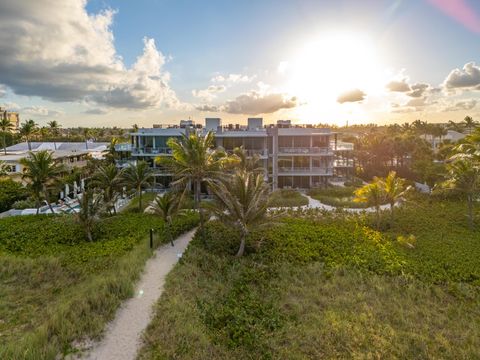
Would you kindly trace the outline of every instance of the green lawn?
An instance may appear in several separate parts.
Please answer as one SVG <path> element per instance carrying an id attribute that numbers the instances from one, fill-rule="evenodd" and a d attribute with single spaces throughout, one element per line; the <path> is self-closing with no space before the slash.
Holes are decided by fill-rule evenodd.
<path id="1" fill-rule="evenodd" d="M 151 252 L 149 248 L 148 233 L 150 228 L 156 229 L 155 247 L 165 241 L 162 221 L 153 215 L 131 214 L 123 214 L 110 218 L 104 219 L 95 231 L 96 241 L 91 243 L 84 240 L 81 229 L 73 221 L 72 216 L 54 216 L 48 215 L 16 217 L 0 219 L 0 359 L 56 359 L 58 354 L 66 354 L 73 351 L 72 342 L 100 336 L 106 322 L 112 318 L 121 301 L 132 295 L 134 284 Z M 196 216 L 189 216 L 175 222 L 176 235 L 193 227 L 197 221 Z"/>
<path id="2" fill-rule="evenodd" d="M 352 186 L 344 187 L 335 186 L 331 186 L 326 188 L 317 188 L 309 190 L 308 195 L 324 204 L 337 207 L 352 208 L 365 208 L 369 206 L 368 204 L 364 203 L 359 203 L 354 201 L 354 192 L 357 188 Z"/>
<path id="3" fill-rule="evenodd" d="M 120 210 L 122 211 L 120 212 L 137 213 L 139 212 L 139 196 L 136 196 L 132 198 L 132 199 L 128 204 L 127 206 Z M 142 195 L 142 212 L 144 211 L 146 207 L 148 207 L 151 201 L 153 201 L 158 194 L 153 192 L 147 192 L 143 194 Z"/>
<path id="4" fill-rule="evenodd" d="M 196 239 L 168 278 L 163 296 L 157 305 L 156 315 L 145 335 L 146 344 L 140 355 L 141 359 L 297 359 L 337 358 L 374 359 L 480 359 L 480 232 L 468 230 L 463 203 L 418 197 L 397 211 L 395 224 L 391 224 L 388 212 L 382 214 L 381 232 L 373 230 L 371 215 L 346 215 L 311 210 L 298 213 L 277 226 L 255 232 L 250 238 L 247 256 L 241 259 L 233 258 L 239 235 L 217 222 L 207 225 L 207 243 Z M 406 247 L 396 240 L 400 236 L 415 235 L 415 248 Z"/>
<path id="5" fill-rule="evenodd" d="M 296 190 L 286 189 L 281 189 L 275 191 L 271 193 L 268 203 L 268 207 L 292 207 L 308 205 L 308 199 Z"/>

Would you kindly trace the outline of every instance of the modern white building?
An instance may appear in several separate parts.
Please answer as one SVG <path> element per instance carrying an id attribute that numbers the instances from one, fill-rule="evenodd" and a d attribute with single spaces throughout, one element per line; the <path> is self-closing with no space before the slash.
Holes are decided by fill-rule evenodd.
<path id="1" fill-rule="evenodd" d="M 0 151 L 0 161 L 4 161 L 8 166 L 10 170 L 10 174 L 14 177 L 18 176 L 23 172 L 23 168 L 21 164 L 20 160 L 29 156 L 29 152 L 36 152 L 44 150 L 50 151 L 54 159 L 63 164 L 68 168 L 85 166 L 87 156 L 91 156 L 95 158 L 99 158 L 103 157 L 103 153 L 107 148 L 110 143 L 60 142 L 31 142 L 29 147 L 26 142 L 23 142 L 7 147 L 7 155 Z"/>
<path id="2" fill-rule="evenodd" d="M 136 132 L 131 134 L 131 142 L 129 149 L 124 145 L 117 146 L 117 151 L 131 152 L 131 160 L 146 160 L 156 171 L 156 183 L 167 187 L 173 177 L 168 170 L 160 167 L 155 162 L 155 158 L 159 156 L 171 156 L 171 150 L 167 145 L 168 138 L 179 137 L 194 132 L 204 134 L 208 131 L 213 131 L 215 135 L 216 146 L 221 147 L 230 153 L 236 148 L 242 146 L 249 155 L 258 155 L 265 171 L 265 176 L 274 189 L 281 188 L 309 188 L 324 185 L 335 173 L 335 159 L 337 140 L 336 133 L 327 128 L 319 128 L 312 125 L 295 125 L 287 120 L 280 121 L 275 125 L 263 126 L 263 118 L 249 118 L 246 126 L 235 125 L 231 124 L 223 126 L 220 118 L 206 118 L 206 127 L 202 128 L 195 125 L 191 120 L 181 122 L 180 126 L 159 127 L 147 129 L 140 129 Z M 354 168 L 351 163 L 343 161 L 338 163 L 341 168 Z"/>

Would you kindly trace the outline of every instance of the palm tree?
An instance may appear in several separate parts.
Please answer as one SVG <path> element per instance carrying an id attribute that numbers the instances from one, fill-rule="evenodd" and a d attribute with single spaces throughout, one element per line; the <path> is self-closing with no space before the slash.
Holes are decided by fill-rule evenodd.
<path id="1" fill-rule="evenodd" d="M 8 173 L 8 166 L 6 162 L 0 160 L 0 178 L 7 175 Z"/>
<path id="2" fill-rule="evenodd" d="M 142 189 L 146 186 L 151 182 L 154 175 L 152 170 L 149 166 L 147 162 L 143 161 L 139 161 L 135 164 L 130 162 L 129 166 L 124 169 L 122 177 L 123 179 L 123 183 L 128 186 L 135 190 L 139 199 L 139 212 L 141 212 L 143 208 L 142 205 Z"/>
<path id="3" fill-rule="evenodd" d="M 139 126 L 137 124 L 133 124 L 132 127 L 132 132 L 134 133 L 138 132 Z"/>
<path id="4" fill-rule="evenodd" d="M 375 176 L 373 182 L 366 185 L 354 191 L 355 196 L 354 201 L 357 202 L 364 202 L 371 206 L 375 207 L 376 217 L 376 228 L 379 229 L 380 219 L 380 206 L 384 201 L 385 197 L 382 185 L 380 179 Z"/>
<path id="5" fill-rule="evenodd" d="M 110 163 L 114 164 L 116 159 L 118 158 L 118 155 L 115 148 L 118 143 L 118 138 L 114 137 L 113 137 L 110 142 L 106 150 L 104 153 L 105 160 Z"/>
<path id="6" fill-rule="evenodd" d="M 14 127 L 14 125 L 10 120 L 9 118 L 4 118 L 0 120 L 0 132 L 2 133 L 3 141 L 4 152 L 5 156 L 7 153 L 6 146 L 7 148 L 6 140 L 6 136 L 11 133 Z"/>
<path id="7" fill-rule="evenodd" d="M 463 121 L 464 121 L 464 125 L 467 130 L 468 128 L 468 133 L 471 134 L 473 128 L 475 128 L 477 124 L 477 121 L 473 120 L 474 119 L 470 116 L 466 116 Z"/>
<path id="8" fill-rule="evenodd" d="M 396 202 L 404 199 L 405 195 L 411 188 L 410 186 L 406 187 L 405 184 L 405 179 L 397 177 L 395 171 L 390 171 L 386 178 L 381 180 L 380 184 L 382 188 L 384 197 L 387 202 L 390 206 L 391 214 L 391 220 L 393 224 L 394 218 L 394 207 Z"/>
<path id="9" fill-rule="evenodd" d="M 166 232 L 168 239 L 173 247 L 173 239 L 171 231 L 173 220 L 174 217 L 183 214 L 182 208 L 183 204 L 183 199 L 184 192 L 180 194 L 176 192 L 172 191 L 168 191 L 161 196 L 157 196 L 150 204 L 153 210 L 153 212 L 161 217 L 165 224 Z"/>
<path id="10" fill-rule="evenodd" d="M 89 137 L 91 134 L 91 130 L 88 128 L 84 128 L 80 131 L 82 131 L 82 134 L 84 138 L 86 148 L 88 151 L 88 141 Z"/>
<path id="11" fill-rule="evenodd" d="M 240 244 L 236 256 L 240 257 L 244 254 L 247 237 L 253 228 L 266 222 L 267 208 L 269 189 L 268 185 L 265 183 L 262 175 L 244 171 L 237 171 L 234 175 L 223 181 L 210 181 L 209 186 L 215 198 L 214 203 L 205 206 L 212 211 L 218 219 L 235 228 L 241 233 Z"/>
<path id="12" fill-rule="evenodd" d="M 196 132 L 188 136 L 184 135 L 180 138 L 172 138 L 168 140 L 167 144 L 172 150 L 172 157 L 157 157 L 156 161 L 171 170 L 175 179 L 171 185 L 187 187 L 193 184 L 194 190 L 194 207 L 199 210 L 200 220 L 200 230 L 203 238 L 203 227 L 204 223 L 203 214 L 203 210 L 199 207 L 200 203 L 201 187 L 202 183 L 220 178 L 222 174 L 221 170 L 225 161 L 225 153 L 217 149 L 213 149 L 214 145 L 214 136 L 213 132 L 208 132 L 204 137 L 200 136 Z"/>
<path id="13" fill-rule="evenodd" d="M 102 191 L 101 196 L 105 207 L 107 211 L 111 214 L 116 214 L 116 207 L 115 205 L 121 192 L 122 176 L 123 175 L 114 164 L 110 164 L 98 167 L 92 177 L 90 186 L 98 188 Z"/>
<path id="14" fill-rule="evenodd" d="M 99 215 L 103 209 L 101 198 L 101 196 L 94 194 L 91 189 L 86 189 L 82 194 L 80 201 L 80 208 L 78 212 L 74 214 L 76 222 L 80 224 L 84 231 L 86 239 L 89 241 L 93 241 L 93 232 L 95 225 L 99 219 Z"/>
<path id="15" fill-rule="evenodd" d="M 40 205 L 39 203 L 41 199 L 45 200 L 50 208 L 51 212 L 54 213 L 53 209 L 49 201 L 49 190 L 66 170 L 62 165 L 57 164 L 53 158 L 51 153 L 45 150 L 34 153 L 32 152 L 28 152 L 28 157 L 21 159 L 20 162 L 24 168 L 23 171 L 22 179 L 26 180 L 30 185 L 37 202 L 37 213 L 38 215 Z"/>
<path id="16" fill-rule="evenodd" d="M 234 149 L 233 154 L 234 164 L 239 170 L 253 172 L 263 172 L 263 168 L 260 164 L 260 159 L 259 155 L 255 153 L 250 156 L 248 155 L 246 150 L 242 146 Z"/>
<path id="17" fill-rule="evenodd" d="M 38 129 L 37 125 L 32 119 L 26 121 L 21 125 L 20 130 L 20 135 L 26 140 L 28 147 L 28 148 L 31 152 L 31 145 L 30 141 L 31 137 L 35 135 L 37 133 Z"/>
<path id="18" fill-rule="evenodd" d="M 55 151 L 56 149 L 57 151 L 56 140 L 56 139 L 59 135 L 61 126 L 57 121 L 53 120 L 47 123 L 49 131 L 54 140 L 53 139 Z"/>
<path id="19" fill-rule="evenodd" d="M 478 163 L 471 158 L 464 157 L 466 158 L 458 158 L 447 165 L 449 178 L 445 182 L 440 185 L 443 187 L 449 189 L 455 190 L 465 195 L 467 202 L 469 225 L 472 230 L 474 225 L 473 209 L 474 203 L 478 197 L 480 192 L 480 167 Z"/>

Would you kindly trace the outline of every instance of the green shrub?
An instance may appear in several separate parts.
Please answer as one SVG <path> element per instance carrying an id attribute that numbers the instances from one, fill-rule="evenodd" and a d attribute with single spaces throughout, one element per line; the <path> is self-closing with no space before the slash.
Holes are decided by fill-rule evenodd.
<path id="1" fill-rule="evenodd" d="M 28 194 L 27 190 L 21 184 L 10 179 L 6 178 L 7 179 L 0 179 L 0 213 L 9 210 L 14 203 L 19 200 L 23 200 L 27 198 Z"/>
<path id="2" fill-rule="evenodd" d="M 13 203 L 11 207 L 13 209 L 22 210 L 30 208 L 35 208 L 36 205 L 34 201 L 27 199 L 25 200 L 18 200 Z"/>
<path id="3" fill-rule="evenodd" d="M 280 189 L 271 193 L 268 202 L 268 207 L 286 207 L 301 206 L 308 205 L 308 199 L 296 190 L 290 189 Z"/>

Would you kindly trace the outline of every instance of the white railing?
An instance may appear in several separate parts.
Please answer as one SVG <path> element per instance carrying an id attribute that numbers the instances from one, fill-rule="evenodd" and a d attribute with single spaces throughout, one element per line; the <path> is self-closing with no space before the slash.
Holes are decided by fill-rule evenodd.
<path id="1" fill-rule="evenodd" d="M 324 147 L 280 147 L 279 149 L 279 153 L 284 154 L 309 154 L 328 155 L 333 155 L 333 151 L 331 149 Z"/>
<path id="2" fill-rule="evenodd" d="M 279 173 L 286 173 L 290 174 L 303 173 L 307 173 L 311 175 L 332 175 L 333 173 L 333 169 L 331 168 L 325 168 L 311 167 L 313 168 L 305 167 L 298 167 L 294 168 L 288 167 L 280 167 L 279 169 Z"/>

